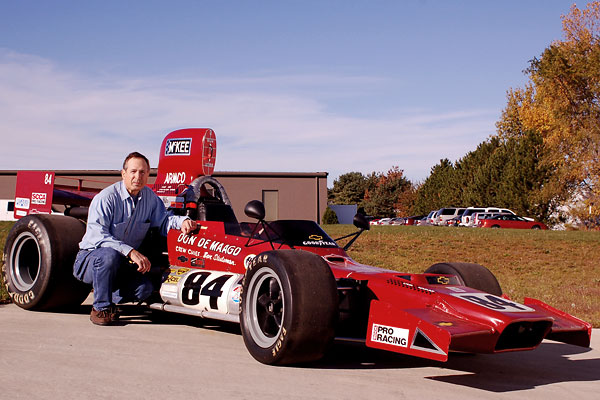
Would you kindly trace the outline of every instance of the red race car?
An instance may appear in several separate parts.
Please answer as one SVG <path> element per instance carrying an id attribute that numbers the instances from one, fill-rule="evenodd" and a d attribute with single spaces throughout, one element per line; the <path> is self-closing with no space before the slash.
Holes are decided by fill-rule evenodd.
<path id="1" fill-rule="evenodd" d="M 515 215 L 505 214 L 501 214 L 484 219 L 480 219 L 478 223 L 478 227 L 489 228 L 501 228 L 524 229 L 542 229 L 547 230 L 548 228 L 544 223 L 531 220 Z"/>
<path id="2" fill-rule="evenodd" d="M 211 176 L 216 150 L 213 131 L 208 129 L 186 129 L 170 133 L 162 143 L 157 182 L 152 188 L 169 203 L 174 213 L 190 215 L 199 222 L 199 230 L 190 236 L 173 229 L 165 240 L 149 237 L 154 265 L 162 264 L 162 273 L 157 275 L 156 292 L 148 308 L 240 323 L 243 339 L 250 354 L 261 363 L 283 365 L 320 359 L 334 339 L 361 341 L 369 347 L 446 362 L 450 352 L 491 353 L 535 349 L 545 338 L 586 347 L 590 345 L 591 325 L 537 300 L 526 298 L 522 305 L 504 295 L 494 275 L 481 265 L 464 263 L 440 263 L 433 265 L 422 274 L 404 273 L 357 263 L 345 251 L 369 225 L 363 216 L 357 215 L 354 221 L 358 232 L 333 240 L 314 221 L 288 220 L 266 222 L 263 203 L 255 200 L 248 203 L 244 211 L 253 222 L 238 222 L 223 186 Z M 42 310 L 81 304 L 91 290 L 72 278 L 72 264 L 84 231 L 85 207 L 97 189 L 88 189 L 80 182 L 73 186 L 55 184 L 53 172 L 31 171 L 18 177 L 17 192 L 20 219 L 9 233 L 5 247 L 4 279 L 14 303 L 25 309 Z M 52 203 L 67 205 L 66 215 L 31 214 L 31 210 L 46 213 Z"/>

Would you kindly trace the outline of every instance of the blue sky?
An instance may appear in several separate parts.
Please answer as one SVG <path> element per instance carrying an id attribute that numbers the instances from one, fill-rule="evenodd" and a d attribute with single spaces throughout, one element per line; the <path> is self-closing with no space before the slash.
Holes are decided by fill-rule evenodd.
<path id="1" fill-rule="evenodd" d="M 167 132 L 184 127 L 210 127 L 216 131 L 218 146 L 216 171 L 329 171 L 329 186 L 340 173 L 384 171 L 397 164 L 411 181 L 425 180 L 432 166 L 445 157 L 454 162 L 495 132 L 495 125 L 506 102 L 506 90 L 525 84 L 524 68 L 553 41 L 562 38 L 560 15 L 567 14 L 573 1 L 544 0 L 536 1 L 323 1 L 14 1 L 2 0 L 0 10 L 0 169 L 117 169 L 128 152 L 136 150 L 145 154 L 156 167 L 160 143 Z M 586 1 L 575 1 L 583 9 Z"/>

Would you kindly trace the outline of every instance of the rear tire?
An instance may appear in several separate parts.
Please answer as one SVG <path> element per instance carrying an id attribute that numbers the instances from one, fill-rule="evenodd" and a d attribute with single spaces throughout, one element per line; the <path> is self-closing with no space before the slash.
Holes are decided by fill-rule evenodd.
<path id="1" fill-rule="evenodd" d="M 462 285 L 495 295 L 500 296 L 502 295 L 502 290 L 498 281 L 494 274 L 486 268 L 478 264 L 472 263 L 440 263 L 430 266 L 424 273 L 453 275 L 457 276 Z"/>
<path id="2" fill-rule="evenodd" d="M 276 365 L 292 364 L 313 361 L 321 358 L 334 338 L 335 324 L 338 312 L 337 286 L 329 265 L 320 257 L 308 252 L 297 250 L 279 250 L 265 252 L 254 258 L 246 273 L 242 286 L 241 329 L 245 345 L 252 356 L 261 363 Z"/>
<path id="3" fill-rule="evenodd" d="M 90 292 L 90 287 L 75 279 L 73 275 L 73 265 L 78 249 L 78 244 L 85 232 L 85 224 L 80 220 L 70 217 L 55 215 L 29 215 L 16 222 L 8 235 L 4 251 L 4 264 L 2 270 L 7 289 L 13 302 L 22 308 L 30 310 L 45 310 L 66 307 L 79 306 Z"/>

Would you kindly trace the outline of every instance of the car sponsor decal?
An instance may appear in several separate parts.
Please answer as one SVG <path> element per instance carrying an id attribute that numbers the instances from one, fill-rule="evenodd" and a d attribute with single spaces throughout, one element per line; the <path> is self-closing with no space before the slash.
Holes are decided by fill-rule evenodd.
<path id="1" fill-rule="evenodd" d="M 241 289 L 242 289 L 241 285 L 239 285 L 233 288 L 231 297 L 233 302 L 236 303 L 240 303 L 241 299 Z"/>
<path id="2" fill-rule="evenodd" d="M 31 196 L 31 203 L 33 204 L 40 205 L 44 205 L 46 204 L 47 194 L 45 193 L 41 193 L 33 192 Z"/>
<path id="3" fill-rule="evenodd" d="M 29 209 L 30 207 L 30 199 L 26 198 L 18 197 L 15 200 L 15 208 L 25 209 Z"/>
<path id="4" fill-rule="evenodd" d="M 371 335 L 371 341 L 375 342 L 388 344 L 401 347 L 408 347 L 409 330 L 407 329 L 382 325 L 378 324 L 373 324 Z"/>
<path id="5" fill-rule="evenodd" d="M 196 245 L 196 247 L 227 255 L 237 256 L 241 252 L 242 248 L 238 246 L 230 245 L 224 243 L 219 241 L 214 241 L 210 239 L 204 238 L 200 238 L 197 236 L 190 236 L 182 233 L 177 237 L 177 242 L 183 243 L 192 246 Z M 179 247 L 175 250 L 180 251 L 186 251 Z M 199 256 L 199 254 L 193 254 L 188 251 L 188 254 Z"/>
<path id="6" fill-rule="evenodd" d="M 444 285 L 448 285 L 450 283 L 450 279 L 447 277 L 443 276 L 439 276 L 438 278 L 437 276 L 437 282 L 440 284 Z"/>
<path id="7" fill-rule="evenodd" d="M 533 312 L 536 310 L 525 305 L 514 302 L 491 294 L 483 293 L 465 293 L 463 294 L 451 294 L 454 296 L 489 309 L 504 312 Z"/>
<path id="8" fill-rule="evenodd" d="M 186 180 L 186 173 L 184 172 L 168 172 L 170 173 L 166 173 L 164 184 L 184 184 Z"/>
<path id="9" fill-rule="evenodd" d="M 169 276 L 168 276 L 165 282 L 165 283 L 170 284 L 177 284 L 181 278 L 181 276 L 177 275 L 171 275 Z"/>
<path id="10" fill-rule="evenodd" d="M 192 138 L 178 138 L 176 139 L 167 139 L 165 146 L 165 156 L 180 155 L 191 155 L 191 150 Z"/>

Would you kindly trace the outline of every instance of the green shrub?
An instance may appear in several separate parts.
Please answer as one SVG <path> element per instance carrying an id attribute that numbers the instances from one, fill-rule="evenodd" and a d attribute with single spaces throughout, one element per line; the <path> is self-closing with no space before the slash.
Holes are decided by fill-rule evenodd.
<path id="1" fill-rule="evenodd" d="M 339 224 L 339 222 L 336 213 L 329 207 L 327 207 L 324 213 L 322 220 L 322 224 Z"/>

